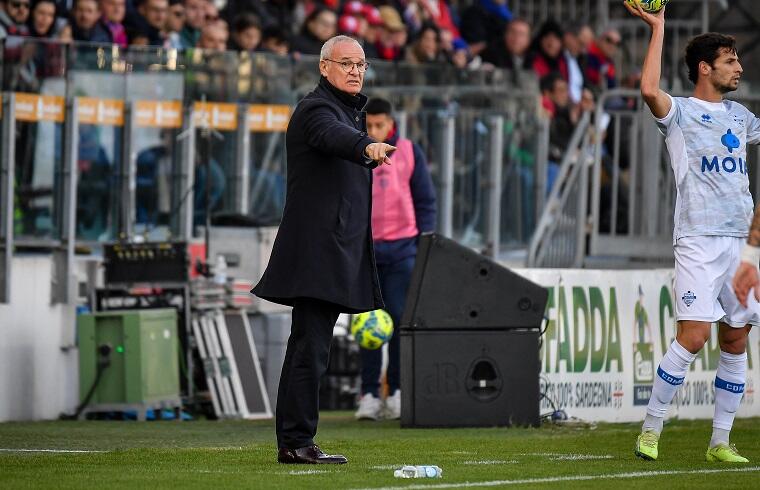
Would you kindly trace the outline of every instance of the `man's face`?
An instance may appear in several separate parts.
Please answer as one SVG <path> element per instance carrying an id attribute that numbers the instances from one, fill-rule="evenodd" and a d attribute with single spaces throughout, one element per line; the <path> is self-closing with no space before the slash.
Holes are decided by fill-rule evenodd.
<path id="1" fill-rule="evenodd" d="M 206 0 L 185 0 L 184 4 L 186 24 L 195 29 L 200 29 L 205 25 L 206 5 Z"/>
<path id="2" fill-rule="evenodd" d="M 602 35 L 598 44 L 598 46 L 603 53 L 609 58 L 614 57 L 621 42 L 621 38 L 620 34 L 616 31 L 610 31 Z"/>
<path id="3" fill-rule="evenodd" d="M 577 56 L 581 54 L 582 50 L 580 41 L 577 35 L 569 31 L 564 33 L 562 42 L 566 50 L 573 56 Z"/>
<path id="4" fill-rule="evenodd" d="M 257 27 L 250 27 L 242 31 L 235 33 L 235 40 L 239 47 L 247 51 L 254 51 L 261 41 L 261 30 Z"/>
<path id="5" fill-rule="evenodd" d="M 101 0 L 100 4 L 103 15 L 109 22 L 120 23 L 124 20 L 126 10 L 125 7 L 125 0 Z"/>
<path id="6" fill-rule="evenodd" d="M 31 0 L 8 0 L 6 3 L 6 9 L 9 16 L 15 23 L 20 24 L 26 23 L 30 14 Z"/>
<path id="7" fill-rule="evenodd" d="M 335 13 L 328 10 L 323 11 L 309 23 L 309 29 L 314 36 L 321 42 L 325 42 L 336 34 L 337 24 L 337 18 Z"/>
<path id="8" fill-rule="evenodd" d="M 97 2 L 94 0 L 81 0 L 77 2 L 74 12 L 74 18 L 77 25 L 83 29 L 90 29 L 94 27 L 100 16 L 100 11 Z"/>
<path id="9" fill-rule="evenodd" d="M 384 142 L 388 137 L 393 127 L 393 120 L 389 114 L 366 114 L 367 132 L 370 137 L 379 142 Z"/>
<path id="10" fill-rule="evenodd" d="M 363 50 L 357 42 L 345 42 L 335 44 L 329 57 L 332 61 L 320 60 L 320 72 L 333 86 L 342 91 L 354 95 L 358 94 L 361 90 L 363 85 L 364 73 L 359 71 L 355 63 L 365 63 L 366 61 Z M 352 62 L 350 69 L 347 73 L 340 62 Z"/>
<path id="11" fill-rule="evenodd" d="M 523 56 L 526 52 L 530 44 L 530 27 L 527 23 L 520 21 L 516 21 L 510 23 L 505 34 L 505 44 L 507 49 L 512 55 Z"/>
<path id="12" fill-rule="evenodd" d="M 147 0 L 138 7 L 139 13 L 144 17 L 149 25 L 156 29 L 161 30 L 165 29 L 168 16 L 168 0 Z"/>
<path id="13" fill-rule="evenodd" d="M 738 85 L 743 72 L 743 69 L 738 59 L 737 53 L 726 48 L 722 48 L 720 54 L 711 67 L 706 63 L 702 61 L 701 65 L 705 65 L 709 72 L 710 81 L 717 91 L 723 94 L 734 91 L 738 88 Z"/>
<path id="14" fill-rule="evenodd" d="M 568 106 L 570 101 L 569 96 L 569 91 L 567 82 L 561 79 L 554 82 L 554 86 L 552 90 L 549 94 L 549 97 L 554 104 L 559 108 L 564 108 Z"/>
<path id="15" fill-rule="evenodd" d="M 184 26 L 185 20 L 185 9 L 184 5 L 180 3 L 175 4 L 170 6 L 169 9 L 167 21 L 167 27 L 169 31 L 173 32 L 177 32 L 181 31 Z"/>
<path id="16" fill-rule="evenodd" d="M 222 51 L 226 49 L 228 37 L 228 31 L 218 24 L 214 24 L 204 28 L 198 43 L 198 47 L 202 49 L 211 50 Z"/>

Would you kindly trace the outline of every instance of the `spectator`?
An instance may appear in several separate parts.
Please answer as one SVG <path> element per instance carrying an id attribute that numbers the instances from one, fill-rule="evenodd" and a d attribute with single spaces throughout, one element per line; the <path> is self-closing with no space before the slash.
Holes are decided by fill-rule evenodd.
<path id="1" fill-rule="evenodd" d="M 336 35 L 337 29 L 337 19 L 336 15 L 333 11 L 320 7 L 318 7 L 307 16 L 305 20 L 300 34 L 294 38 L 292 45 L 292 51 L 307 55 L 319 55 L 322 46 L 327 40 Z"/>
<path id="2" fill-rule="evenodd" d="M 169 0 L 169 8 L 166 26 L 166 35 L 168 47 L 175 49 L 182 49 L 182 42 L 180 37 L 180 33 L 183 29 L 185 24 L 185 8 L 182 0 Z"/>
<path id="3" fill-rule="evenodd" d="M 621 42 L 621 35 L 616 29 L 608 29 L 594 42 L 589 45 L 585 66 L 585 78 L 587 83 L 591 86 L 602 89 L 610 89 L 617 86 L 616 71 L 613 59 Z"/>
<path id="4" fill-rule="evenodd" d="M 445 0 L 411 0 L 404 12 L 404 17 L 414 33 L 417 33 L 425 22 L 429 22 L 435 24 L 439 29 L 441 37 L 441 42 L 445 49 L 450 49 L 452 41 L 461 37 L 458 29 L 455 24 L 448 5 Z"/>
<path id="5" fill-rule="evenodd" d="M 2 0 L 0 3 L 0 40 L 10 36 L 25 36 L 29 34 L 27 24 L 30 14 L 30 0 Z"/>
<path id="6" fill-rule="evenodd" d="M 549 193 L 558 174 L 561 162 L 567 149 L 574 130 L 575 122 L 571 116 L 569 91 L 567 82 L 562 75 L 555 71 L 541 78 L 540 87 L 542 98 L 542 105 L 551 119 L 549 134 L 549 160 L 547 170 L 547 186 L 546 193 Z"/>
<path id="7" fill-rule="evenodd" d="M 383 24 L 383 20 L 379 10 L 374 5 L 364 5 L 363 12 L 363 16 L 367 22 L 367 27 L 363 37 L 364 37 L 365 45 L 370 45 L 374 47 L 378 41 Z M 366 50 L 365 55 L 366 57 Z"/>
<path id="8" fill-rule="evenodd" d="M 169 0 L 140 0 L 137 6 L 137 15 L 132 19 L 130 23 L 141 27 L 137 30 L 144 32 L 147 36 L 149 45 L 156 46 L 163 46 L 167 44 L 165 32 L 167 25 L 169 6 Z"/>
<path id="9" fill-rule="evenodd" d="M 580 64 L 580 60 L 583 47 L 579 35 L 585 26 L 581 24 L 574 24 L 568 26 L 564 31 L 563 40 L 564 52 L 564 56 L 568 71 L 568 81 L 571 100 L 573 104 L 580 104 L 584 85 L 583 71 Z"/>
<path id="10" fill-rule="evenodd" d="M 56 22 L 57 18 L 56 14 L 57 10 L 55 0 L 36 0 L 33 5 L 29 19 L 29 35 L 39 38 L 49 38 L 56 37 L 61 32 Z"/>
<path id="11" fill-rule="evenodd" d="M 432 63 L 444 61 L 441 51 L 440 38 L 440 32 L 434 24 L 430 23 L 425 23 L 421 28 L 415 41 L 407 52 L 406 57 L 406 61 L 413 64 Z"/>
<path id="12" fill-rule="evenodd" d="M 201 29 L 206 25 L 206 14 L 205 5 L 208 0 L 184 0 L 185 19 L 183 28 L 180 32 L 180 41 L 183 48 L 191 48 L 197 45 L 201 35 Z"/>
<path id="13" fill-rule="evenodd" d="M 205 26 L 201 32 L 197 47 L 201 49 L 215 51 L 223 51 L 226 49 L 229 35 L 224 25 L 218 22 L 212 22 Z"/>
<path id="14" fill-rule="evenodd" d="M 406 25 L 402 22 L 401 17 L 397 10 L 390 6 L 382 6 L 378 9 L 383 22 L 378 39 L 375 46 L 378 54 L 378 58 L 389 61 L 398 61 L 404 59 L 405 47 L 408 38 Z"/>
<path id="15" fill-rule="evenodd" d="M 111 44 L 113 40 L 111 33 L 101 19 L 102 15 L 97 0 L 74 0 L 71 18 L 71 36 L 74 41 L 81 41 L 97 43 L 106 43 Z"/>
<path id="16" fill-rule="evenodd" d="M 374 59 L 378 58 L 376 48 L 366 42 L 363 35 L 367 29 L 367 22 L 362 16 L 361 20 L 356 16 L 345 14 L 338 19 L 338 33 L 352 37 L 358 42 L 364 51 L 365 55 L 365 59 Z"/>
<path id="17" fill-rule="evenodd" d="M 530 44 L 531 28 L 527 21 L 517 18 L 509 22 L 502 38 L 495 40 L 484 50 L 482 55 L 483 61 L 491 64 L 498 68 L 514 70 L 520 70 L 525 68 L 526 55 Z"/>
<path id="18" fill-rule="evenodd" d="M 574 107 L 571 103 L 568 84 L 559 73 L 554 72 L 547 75 L 540 80 L 540 86 L 542 97 L 542 105 L 551 119 L 549 134 L 549 160 L 547 170 L 547 194 L 551 191 L 552 186 L 559 172 L 560 164 L 569 149 L 569 145 L 581 115 L 585 112 L 593 112 L 595 108 L 594 97 L 590 90 L 584 88 L 580 103 Z"/>
<path id="19" fill-rule="evenodd" d="M 126 47 L 128 43 L 128 39 L 125 27 L 123 23 L 126 15 L 126 0 L 100 0 L 100 7 L 103 14 L 102 21 L 109 31 L 113 42 L 121 47 Z"/>
<path id="20" fill-rule="evenodd" d="M 529 65 L 536 74 L 539 79 L 544 77 L 551 73 L 558 72 L 566 82 L 569 78 L 569 71 L 567 63 L 564 56 L 562 43 L 563 33 L 559 25 L 554 20 L 548 20 L 541 27 L 533 42 L 530 57 Z"/>
<path id="21" fill-rule="evenodd" d="M 479 56 L 473 56 L 469 45 L 462 39 L 458 39 L 453 42 L 452 49 L 448 54 L 449 61 L 452 65 L 461 70 L 468 70 L 472 71 L 479 70 L 482 65 L 482 61 Z"/>
<path id="22" fill-rule="evenodd" d="M 489 43 L 495 42 L 502 37 L 507 23 L 512 20 L 513 16 L 506 4 L 506 0 L 478 0 L 462 12 L 461 25 L 462 37 L 469 43 L 471 55 L 478 55 L 485 49 Z"/>
<path id="23" fill-rule="evenodd" d="M 280 27 L 272 25 L 263 29 L 262 35 L 261 50 L 267 52 L 281 56 L 287 56 L 290 48 L 290 44 L 289 37 L 286 31 Z"/>
<path id="24" fill-rule="evenodd" d="M 248 13 L 241 13 L 233 20 L 232 27 L 232 32 L 230 38 L 230 49 L 241 51 L 246 51 L 251 52 L 256 50 L 261 42 L 262 35 L 261 26 L 258 19 L 255 15 Z"/>

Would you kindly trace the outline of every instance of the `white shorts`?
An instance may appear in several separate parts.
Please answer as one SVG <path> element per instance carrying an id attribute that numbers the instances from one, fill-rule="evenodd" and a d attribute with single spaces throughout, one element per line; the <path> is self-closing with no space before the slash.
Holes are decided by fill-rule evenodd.
<path id="1" fill-rule="evenodd" d="M 741 328 L 747 324 L 760 325 L 760 306 L 751 292 L 748 299 L 748 308 L 744 308 L 735 297 L 731 282 L 740 262 L 740 252 L 747 239 L 736 237 L 706 236 L 678 238 L 674 248 L 675 262 L 675 284 L 676 320 L 690 320 L 710 322 L 720 321 L 736 328 Z"/>

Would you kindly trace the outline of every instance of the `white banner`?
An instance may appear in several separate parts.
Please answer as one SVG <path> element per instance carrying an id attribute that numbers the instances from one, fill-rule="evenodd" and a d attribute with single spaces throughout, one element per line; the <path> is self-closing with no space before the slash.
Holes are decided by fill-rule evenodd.
<path id="1" fill-rule="evenodd" d="M 542 370 L 541 388 L 559 409 L 565 410 L 568 415 L 591 421 L 630 422 L 643 420 L 657 367 L 665 351 L 675 337 L 675 306 L 672 287 L 673 270 L 624 271 L 557 269 L 525 269 L 514 271 L 550 290 L 546 314 L 548 320 L 541 350 Z M 705 348 L 700 352 L 677 395 L 669 415 L 684 418 L 713 418 L 714 379 L 720 352 L 717 339 L 717 326 L 713 326 L 712 336 Z M 760 362 L 760 346 L 757 329 L 753 329 L 748 346 L 748 374 L 744 397 L 737 416 L 760 416 L 760 403 L 754 396 L 754 381 L 758 378 Z M 552 405 L 544 398 L 541 403 L 542 414 L 552 410 Z"/>

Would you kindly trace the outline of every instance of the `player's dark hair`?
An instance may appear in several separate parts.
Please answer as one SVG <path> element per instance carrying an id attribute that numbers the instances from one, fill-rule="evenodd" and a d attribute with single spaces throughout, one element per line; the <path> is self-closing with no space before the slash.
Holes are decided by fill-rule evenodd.
<path id="1" fill-rule="evenodd" d="M 712 66 L 723 50 L 727 50 L 732 53 L 736 53 L 736 41 L 734 37 L 712 32 L 694 37 L 687 45 L 685 55 L 685 59 L 689 74 L 688 75 L 690 81 L 696 85 L 698 79 L 699 67 L 700 62 L 705 62 Z"/>
<path id="2" fill-rule="evenodd" d="M 365 107 L 366 114 L 376 115 L 383 114 L 390 116 L 392 112 L 392 107 L 391 103 L 387 100 L 382 98 L 371 98 Z"/>

